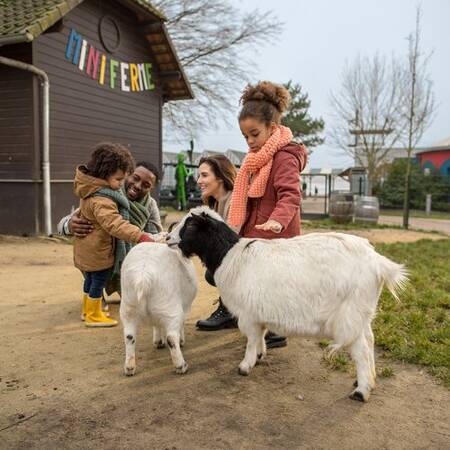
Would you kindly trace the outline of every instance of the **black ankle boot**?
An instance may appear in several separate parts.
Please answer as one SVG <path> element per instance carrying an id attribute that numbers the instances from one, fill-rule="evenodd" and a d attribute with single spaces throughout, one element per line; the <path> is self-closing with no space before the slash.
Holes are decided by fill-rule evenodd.
<path id="1" fill-rule="evenodd" d="M 223 304 L 219 298 L 219 305 L 217 309 L 213 312 L 209 318 L 205 320 L 201 320 L 197 321 L 196 325 L 200 330 L 207 331 L 212 331 L 229 328 L 236 328 L 237 324 L 235 319 Z"/>
<path id="2" fill-rule="evenodd" d="M 266 346 L 266 348 L 275 348 L 286 347 L 287 345 L 287 338 L 283 336 L 280 336 L 272 332 L 268 331 L 265 336 Z"/>

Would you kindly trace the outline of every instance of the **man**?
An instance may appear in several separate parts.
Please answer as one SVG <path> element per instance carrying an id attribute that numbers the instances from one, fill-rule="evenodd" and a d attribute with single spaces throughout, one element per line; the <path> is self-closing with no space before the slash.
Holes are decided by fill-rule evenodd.
<path id="1" fill-rule="evenodd" d="M 151 163 L 145 161 L 137 162 L 134 172 L 125 179 L 124 191 L 130 203 L 130 222 L 146 232 L 154 235 L 162 232 L 163 228 L 161 222 L 158 206 L 156 201 L 151 196 L 151 192 L 159 181 L 160 177 L 158 169 Z M 83 237 L 89 234 L 93 230 L 92 223 L 80 215 L 79 209 L 76 209 L 73 213 L 61 219 L 57 227 L 59 235 L 69 236 L 74 235 L 78 237 Z M 120 282 L 119 278 L 114 276 L 110 280 L 105 290 L 109 296 L 116 291 L 120 293 Z M 107 309 L 105 305 L 103 309 Z"/>
<path id="2" fill-rule="evenodd" d="M 134 172 L 126 179 L 124 188 L 126 196 L 130 202 L 132 221 L 139 226 L 147 233 L 156 234 L 162 231 L 161 221 L 158 206 L 156 202 L 151 196 L 151 192 L 159 181 L 160 177 L 158 169 L 151 163 L 144 161 L 137 163 Z M 78 237 L 84 237 L 92 231 L 92 223 L 79 214 L 79 208 L 71 214 L 62 218 L 58 225 L 58 234 L 67 236 L 74 235 Z"/>

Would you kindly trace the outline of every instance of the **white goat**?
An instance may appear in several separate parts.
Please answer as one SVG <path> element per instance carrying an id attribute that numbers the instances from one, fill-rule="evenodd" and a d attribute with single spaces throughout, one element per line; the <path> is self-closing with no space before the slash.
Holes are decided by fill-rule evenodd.
<path id="1" fill-rule="evenodd" d="M 139 322 L 144 318 L 148 318 L 153 326 L 153 343 L 156 348 L 163 348 L 167 342 L 176 372 L 181 374 L 187 371 L 188 366 L 183 357 L 180 347 L 184 342 L 184 320 L 189 311 L 197 291 L 197 278 L 195 269 L 191 261 L 183 256 L 179 251 L 171 249 L 166 244 L 148 243 L 142 243 L 134 247 L 125 258 L 121 271 L 121 298 L 120 315 L 123 327 L 126 354 L 124 369 L 126 375 L 134 375 L 136 367 L 135 348 Z"/>
<path id="2" fill-rule="evenodd" d="M 224 303 L 231 313 L 237 317 L 240 331 L 248 337 L 245 356 L 239 367 L 239 374 L 248 375 L 258 359 L 266 355 L 264 335 L 267 330 L 286 335 L 320 336 L 334 339 L 331 354 L 342 347 L 349 347 L 357 369 L 357 385 L 350 397 L 362 401 L 367 401 L 375 384 L 374 339 L 371 323 L 384 282 L 393 295 L 397 296 L 396 291 L 402 288 L 407 279 L 405 268 L 378 254 L 367 240 L 356 236 L 338 233 L 315 233 L 289 239 L 266 240 L 241 238 L 229 228 L 215 212 L 205 207 L 200 207 L 191 211 L 168 237 L 168 245 L 178 245 L 185 256 L 198 255 L 213 275 Z"/>

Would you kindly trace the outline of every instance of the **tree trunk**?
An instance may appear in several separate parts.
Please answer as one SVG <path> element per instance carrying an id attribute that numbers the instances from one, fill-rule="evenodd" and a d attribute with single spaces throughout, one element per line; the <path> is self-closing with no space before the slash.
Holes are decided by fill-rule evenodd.
<path id="1" fill-rule="evenodd" d="M 410 195 L 411 173 L 411 158 L 408 150 L 408 155 L 406 171 L 405 178 L 405 188 L 403 208 L 403 227 L 408 230 L 409 224 L 409 211 Z"/>

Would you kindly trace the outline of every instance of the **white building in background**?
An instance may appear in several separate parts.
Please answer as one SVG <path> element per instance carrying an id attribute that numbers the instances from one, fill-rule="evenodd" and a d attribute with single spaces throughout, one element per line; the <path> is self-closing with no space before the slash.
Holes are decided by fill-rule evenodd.
<path id="1" fill-rule="evenodd" d="M 306 183 L 306 187 L 308 195 L 314 195 L 316 187 L 319 195 L 324 195 L 331 187 L 331 190 L 341 190 L 345 191 L 349 190 L 349 184 L 347 180 L 337 177 L 344 169 L 320 168 L 310 168 L 308 160 L 307 165 L 301 175 L 302 184 Z M 223 154 L 237 167 L 241 166 L 247 153 L 233 149 L 229 149 L 224 152 L 209 150 L 205 150 L 202 152 L 193 152 L 192 157 L 192 165 L 196 166 L 191 169 L 195 180 L 197 177 L 197 168 L 202 158 L 219 154 Z M 167 189 L 174 189 L 176 184 L 175 175 L 175 167 L 177 163 L 177 154 L 180 152 L 163 152 L 163 169 L 164 173 L 161 187 Z M 182 151 L 181 153 L 185 154 L 185 163 L 189 170 L 190 161 L 188 151 Z"/>
<path id="2" fill-rule="evenodd" d="M 407 148 L 397 147 L 389 150 L 385 156 L 383 160 L 383 164 L 391 164 L 394 160 L 406 158 L 407 156 Z M 355 167 L 363 166 L 361 167 L 367 167 L 367 158 L 364 152 L 360 152 L 356 151 L 355 153 L 354 162 Z M 421 152 L 426 148 L 418 147 L 412 150 L 412 157 L 415 158 L 417 153 Z"/>

